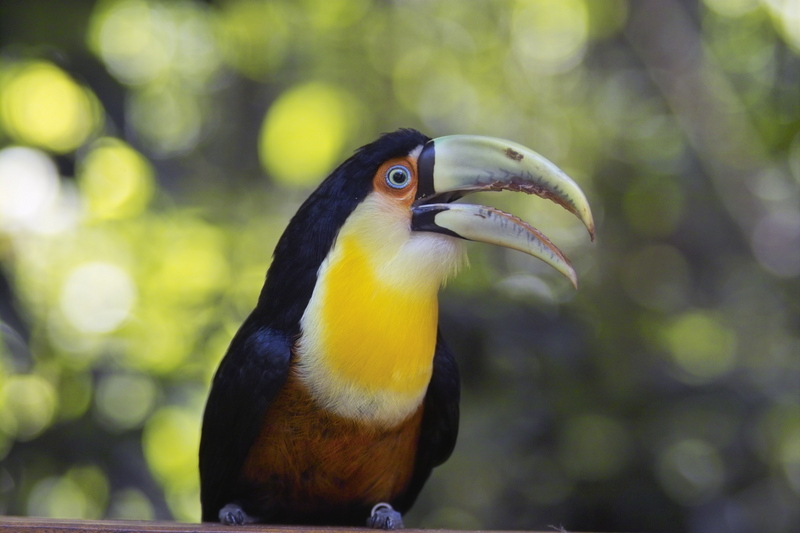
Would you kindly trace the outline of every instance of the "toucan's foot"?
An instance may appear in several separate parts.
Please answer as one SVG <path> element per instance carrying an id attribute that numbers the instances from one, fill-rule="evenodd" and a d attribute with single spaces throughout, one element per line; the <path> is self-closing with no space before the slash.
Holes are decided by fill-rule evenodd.
<path id="1" fill-rule="evenodd" d="M 393 509 L 388 503 L 379 503 L 373 507 L 370 516 L 366 522 L 367 527 L 375 529 L 382 529 L 387 530 L 400 529 L 404 528 L 401 514 Z"/>
<path id="2" fill-rule="evenodd" d="M 258 521 L 257 518 L 249 515 L 237 504 L 233 503 L 229 503 L 222 508 L 219 513 L 219 521 L 225 525 L 241 525 L 254 523 Z"/>

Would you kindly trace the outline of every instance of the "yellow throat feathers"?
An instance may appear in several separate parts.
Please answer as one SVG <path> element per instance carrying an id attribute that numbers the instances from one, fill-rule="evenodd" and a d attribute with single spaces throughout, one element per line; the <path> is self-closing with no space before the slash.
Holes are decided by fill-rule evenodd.
<path id="1" fill-rule="evenodd" d="M 424 397 L 431 376 L 438 324 L 438 289 L 448 276 L 457 270 L 464 258 L 462 245 L 457 239 L 433 233 L 410 232 L 408 210 L 373 192 L 354 211 L 343 226 L 331 251 L 320 268 L 316 285 L 301 322 L 301 337 L 297 347 L 299 376 L 323 407 L 347 418 L 389 425 L 397 424 L 415 411 Z"/>

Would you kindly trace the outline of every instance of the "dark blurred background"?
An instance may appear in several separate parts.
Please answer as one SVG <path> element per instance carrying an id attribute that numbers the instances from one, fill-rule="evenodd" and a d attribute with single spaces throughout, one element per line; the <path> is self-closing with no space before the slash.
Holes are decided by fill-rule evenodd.
<path id="1" fill-rule="evenodd" d="M 472 267 L 447 286 L 441 297 L 443 332 L 462 363 L 464 391 L 462 428 L 455 454 L 432 478 L 406 523 L 415 527 L 546 529 L 671 532 L 800 532 L 800 2 L 796 0 L 612 0 L 490 1 L 354 0 L 103 1 L 3 0 L 0 11 L 0 514 L 60 517 L 199 520 L 197 449 L 201 414 L 211 376 L 232 335 L 255 303 L 275 242 L 299 203 L 326 174 L 357 147 L 397 127 L 416 127 L 430 136 L 470 133 L 504 137 L 532 147 L 565 169 L 587 191 L 598 225 L 596 244 L 573 217 L 543 199 L 498 193 L 480 200 L 520 215 L 550 236 L 573 259 L 581 284 L 577 292 L 552 269 L 520 253 L 480 245 L 470 249 Z"/>

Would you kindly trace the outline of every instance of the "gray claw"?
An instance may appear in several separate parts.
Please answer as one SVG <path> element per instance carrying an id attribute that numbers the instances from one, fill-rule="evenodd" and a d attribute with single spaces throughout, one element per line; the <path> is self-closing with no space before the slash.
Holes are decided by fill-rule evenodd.
<path id="1" fill-rule="evenodd" d="M 396 511 L 388 503 L 379 503 L 373 507 L 369 517 L 366 522 L 367 527 L 377 529 L 391 530 L 404 528 L 402 517 L 400 513 Z"/>
<path id="2" fill-rule="evenodd" d="M 219 512 L 219 521 L 224 525 L 232 525 L 236 526 L 253 523 L 257 522 L 257 518 L 250 516 L 237 504 L 233 503 L 229 503 L 222 508 Z"/>

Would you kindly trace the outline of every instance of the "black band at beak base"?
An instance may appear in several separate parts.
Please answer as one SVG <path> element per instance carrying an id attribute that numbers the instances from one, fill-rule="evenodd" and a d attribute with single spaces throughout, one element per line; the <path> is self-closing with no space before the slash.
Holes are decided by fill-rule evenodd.
<path id="1" fill-rule="evenodd" d="M 413 214 L 411 222 L 411 229 L 414 231 L 434 232 L 458 238 L 464 238 L 455 232 L 447 228 L 437 225 L 435 219 L 437 214 L 448 210 L 449 206 L 439 204 L 433 205 L 421 205 L 412 209 Z"/>
<path id="2" fill-rule="evenodd" d="M 416 200 L 430 196 L 435 195 L 434 181 L 435 151 L 434 144 L 434 140 L 429 140 L 424 146 L 418 158 L 417 163 L 418 184 L 417 187 Z"/>

